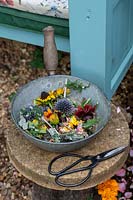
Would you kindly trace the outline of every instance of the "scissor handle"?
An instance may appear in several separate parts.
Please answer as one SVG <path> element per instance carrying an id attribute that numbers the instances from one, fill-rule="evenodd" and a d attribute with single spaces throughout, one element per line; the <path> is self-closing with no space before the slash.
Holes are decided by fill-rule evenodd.
<path id="1" fill-rule="evenodd" d="M 84 157 L 80 155 L 73 153 L 62 153 L 64 154 L 59 155 L 51 160 L 51 161 L 48 166 L 48 171 L 51 175 L 55 175 L 56 176 L 68 170 L 76 165 L 82 161 Z M 80 158 L 74 162 L 61 170 L 56 172 L 54 171 L 52 171 L 52 167 L 55 162 L 60 159 L 64 157 L 69 157 L 72 156 L 70 157 L 75 157 Z"/>
<path id="2" fill-rule="evenodd" d="M 56 184 L 60 185 L 58 186 L 69 187 L 74 187 L 82 185 L 84 183 L 90 178 L 93 168 L 90 168 L 86 177 L 81 180 L 80 182 L 76 183 L 69 183 L 71 184 L 67 183 L 64 183 L 60 181 L 60 178 L 65 175 L 67 174 L 65 173 L 61 173 L 56 176 L 55 179 Z"/>

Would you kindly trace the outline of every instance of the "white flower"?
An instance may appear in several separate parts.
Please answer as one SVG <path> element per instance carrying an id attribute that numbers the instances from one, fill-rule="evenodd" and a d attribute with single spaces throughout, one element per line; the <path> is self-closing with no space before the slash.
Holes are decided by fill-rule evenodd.
<path id="1" fill-rule="evenodd" d="M 18 124 L 20 124 L 18 125 L 24 129 L 22 130 L 27 130 L 28 128 L 28 122 L 26 122 L 26 120 L 21 114 L 20 116 L 20 120 Z"/>

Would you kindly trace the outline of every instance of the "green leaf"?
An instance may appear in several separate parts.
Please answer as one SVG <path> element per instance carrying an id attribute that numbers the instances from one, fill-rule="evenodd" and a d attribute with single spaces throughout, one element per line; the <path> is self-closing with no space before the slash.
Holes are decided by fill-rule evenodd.
<path id="1" fill-rule="evenodd" d="M 83 124 L 83 128 L 88 129 L 92 127 L 98 123 L 99 121 L 99 120 L 95 118 L 93 119 L 86 120 L 88 121 Z"/>
<path id="2" fill-rule="evenodd" d="M 82 90 L 88 87 L 90 86 L 88 85 L 86 85 L 86 86 L 82 84 L 82 82 L 78 80 L 71 82 L 73 81 L 68 80 L 66 86 L 66 87 L 70 89 L 77 90 L 78 92 L 82 92 Z"/>
<path id="3" fill-rule="evenodd" d="M 43 48 L 41 48 L 37 47 L 33 53 L 33 59 L 30 63 L 32 67 L 39 68 L 44 68 L 43 55 Z"/>
<path id="4" fill-rule="evenodd" d="M 122 197 L 122 195 L 119 191 L 118 196 L 118 198 Z"/>
<path id="5" fill-rule="evenodd" d="M 87 98 L 89 99 L 85 99 L 81 104 L 81 107 L 83 107 L 87 104 L 90 104 L 91 102 L 91 98 Z"/>
<path id="6" fill-rule="evenodd" d="M 59 63 L 62 58 L 63 56 L 63 53 L 60 51 L 58 51 L 58 59 Z"/>
<path id="7" fill-rule="evenodd" d="M 43 57 L 43 48 L 41 47 L 37 47 L 33 53 L 33 58 L 31 62 L 30 63 L 31 66 L 35 68 L 40 68 L 41 69 L 45 68 Z M 60 59 L 61 60 L 63 55 L 61 51 L 58 51 L 58 59 L 60 63 Z"/>
<path id="8" fill-rule="evenodd" d="M 9 101 L 11 102 L 15 96 L 16 94 L 16 92 L 11 93 L 8 97 Z"/>
<path id="9" fill-rule="evenodd" d="M 94 198 L 93 199 L 93 194 L 92 194 L 86 199 L 89 200 L 93 200 Z"/>
<path id="10" fill-rule="evenodd" d="M 40 130 L 39 128 L 39 133 L 44 134 L 48 131 L 41 129 Z"/>

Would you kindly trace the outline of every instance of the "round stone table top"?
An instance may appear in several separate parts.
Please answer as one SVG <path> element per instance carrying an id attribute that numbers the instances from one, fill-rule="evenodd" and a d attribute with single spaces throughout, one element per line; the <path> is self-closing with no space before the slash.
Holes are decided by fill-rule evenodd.
<path id="1" fill-rule="evenodd" d="M 22 135 L 19 130 L 17 130 L 11 122 L 10 124 L 10 128 L 7 132 L 7 147 L 10 159 L 13 164 L 18 170 L 21 173 L 26 177 L 31 180 L 37 184 L 47 188 L 58 190 L 65 190 L 66 188 L 57 185 L 54 180 L 55 177 L 49 174 L 47 169 L 49 163 L 54 157 L 58 155 L 58 153 L 54 153 L 42 150 L 37 147 L 31 143 L 26 139 Z M 129 146 L 130 137 L 128 125 L 124 116 L 122 112 L 117 113 L 116 107 L 112 104 L 112 114 L 110 120 L 106 126 L 101 132 L 101 133 L 84 147 L 79 150 L 75 151 L 77 153 L 83 155 L 95 155 L 104 151 L 120 146 Z M 68 189 L 77 190 L 81 190 L 93 187 L 106 180 L 113 176 L 116 172 L 116 171 L 122 167 L 127 158 L 128 152 L 128 147 L 126 150 L 118 155 L 111 158 L 98 164 L 98 165 L 93 171 L 90 179 L 85 183 L 80 186 Z M 85 175 L 86 172 L 82 172 L 73 174 L 63 178 L 63 181 L 67 183 L 74 182 L 74 181 L 79 182 L 81 178 Z M 69 163 L 73 158 L 64 158 L 64 161 L 57 166 L 57 170 L 59 170 L 58 167 L 63 168 L 65 163 Z"/>

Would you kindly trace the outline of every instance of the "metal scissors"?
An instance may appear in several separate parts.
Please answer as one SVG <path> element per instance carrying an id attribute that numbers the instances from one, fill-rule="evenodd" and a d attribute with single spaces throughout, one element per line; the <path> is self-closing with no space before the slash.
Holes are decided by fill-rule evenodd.
<path id="1" fill-rule="evenodd" d="M 94 168 L 101 162 L 119 154 L 124 151 L 127 147 L 128 146 L 121 146 L 98 154 L 94 156 L 86 155 L 88 156 L 83 156 L 78 154 L 72 153 L 64 153 L 52 159 L 48 167 L 48 171 L 50 174 L 55 176 L 55 182 L 59 185 L 65 187 L 74 187 L 79 186 L 87 181 L 90 177 Z M 83 172 L 81 171 L 88 171 L 87 176 L 83 178 L 80 182 L 76 183 L 64 183 L 60 180 L 63 176 L 79 172 Z M 71 164 L 62 169 L 63 170 L 57 171 L 52 171 L 52 167 L 55 162 L 60 159 L 64 158 L 65 157 L 74 157 L 78 159 Z M 79 167 L 72 169 L 74 167 L 83 162 L 84 161 L 91 161 L 91 164 L 88 165 L 84 167 Z"/>

